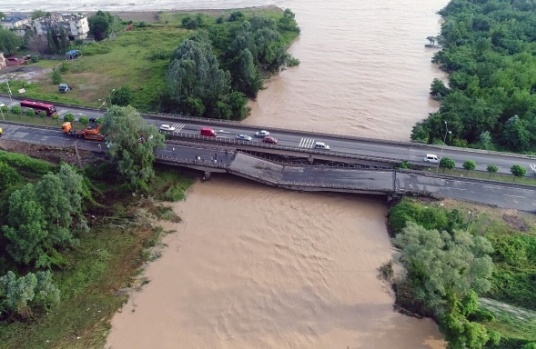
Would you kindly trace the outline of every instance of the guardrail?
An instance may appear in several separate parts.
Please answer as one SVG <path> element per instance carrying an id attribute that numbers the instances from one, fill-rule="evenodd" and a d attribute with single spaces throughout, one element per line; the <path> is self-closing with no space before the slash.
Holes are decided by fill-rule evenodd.
<path id="1" fill-rule="evenodd" d="M 301 153 L 315 155 L 320 155 L 341 158 L 350 158 L 360 160 L 374 161 L 378 162 L 395 164 L 399 164 L 400 160 L 390 158 L 376 157 L 341 152 L 326 150 L 325 151 L 289 146 L 280 145 L 265 143 L 253 143 L 249 141 L 243 141 L 234 139 L 211 137 L 182 133 L 173 133 L 172 137 L 177 137 L 183 139 L 190 139 L 215 144 L 222 144 L 241 145 L 242 147 L 265 148 L 287 151 L 291 151 Z"/>
<path id="2" fill-rule="evenodd" d="M 333 138 L 372 143 L 389 144 L 402 146 L 421 147 L 426 147 L 439 149 L 442 148 L 465 152 L 471 152 L 485 154 L 507 156 L 528 159 L 535 159 L 536 157 L 522 154 L 500 152 L 468 148 L 462 148 L 450 146 L 420 143 L 416 141 L 412 142 L 363 137 L 345 134 L 325 132 L 320 132 L 312 130 L 298 129 L 288 129 L 262 125 L 247 125 L 243 124 L 239 121 L 203 118 L 182 114 L 148 113 L 141 113 L 144 117 L 167 122 L 185 120 L 192 121 L 209 126 L 224 125 L 228 125 L 251 130 L 267 129 L 272 131 L 290 133 L 295 133 L 300 135 Z M 76 105 L 72 105 L 55 101 L 51 101 L 32 98 L 30 99 L 41 102 L 52 103 L 58 106 L 95 112 L 99 112 L 101 108 L 95 108 Z M 0 93 L 0 96 L 9 97 L 9 94 Z M 13 96 L 12 99 L 20 101 L 21 99 Z"/>

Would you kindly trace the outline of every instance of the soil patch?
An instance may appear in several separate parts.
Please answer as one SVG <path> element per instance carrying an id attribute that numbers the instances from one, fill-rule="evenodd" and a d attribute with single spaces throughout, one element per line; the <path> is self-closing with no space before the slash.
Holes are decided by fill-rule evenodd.
<path id="1" fill-rule="evenodd" d="M 27 155 L 31 157 L 51 162 L 57 164 L 61 162 L 65 162 L 75 166 L 91 164 L 100 161 L 91 151 L 78 150 L 79 157 L 77 157 L 75 149 L 71 148 L 61 148 L 42 145 L 24 143 L 24 142 L 0 140 L 0 149 L 3 150 Z"/>
<path id="2" fill-rule="evenodd" d="M 526 222 L 523 218 L 518 216 L 506 214 L 503 214 L 503 219 L 510 228 L 523 232 L 527 232 L 530 228 Z"/>

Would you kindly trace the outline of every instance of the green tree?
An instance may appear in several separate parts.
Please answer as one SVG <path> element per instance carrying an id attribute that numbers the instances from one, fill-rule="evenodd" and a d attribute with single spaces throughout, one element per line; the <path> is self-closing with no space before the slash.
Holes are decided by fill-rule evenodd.
<path id="1" fill-rule="evenodd" d="M 467 160 L 463 163 L 463 167 L 466 171 L 466 176 L 469 172 L 470 171 L 474 171 L 476 169 L 476 165 L 475 161 L 471 160 Z"/>
<path id="2" fill-rule="evenodd" d="M 455 161 L 447 157 L 442 157 L 444 158 L 441 158 L 439 163 L 439 167 L 443 168 L 443 172 L 445 172 L 446 168 L 450 170 L 455 168 Z"/>
<path id="3" fill-rule="evenodd" d="M 3 162 L 0 162 L 0 192 L 4 191 L 10 187 L 22 182 L 22 176 L 15 169 Z"/>
<path id="4" fill-rule="evenodd" d="M 12 193 L 9 199 L 8 224 L 3 226 L 2 229 L 4 236 L 8 241 L 6 250 L 16 262 L 28 265 L 34 263 L 38 266 L 45 266 L 47 258 L 44 243 L 48 235 L 43 209 L 37 199 L 35 189 L 32 184 L 27 184 L 25 187 Z"/>
<path id="5" fill-rule="evenodd" d="M 529 149 L 530 139 L 530 134 L 526 127 L 526 123 L 522 120 L 516 115 L 509 119 L 505 124 L 504 130 L 502 135 L 504 143 L 509 149 L 516 151 L 525 151 Z"/>
<path id="6" fill-rule="evenodd" d="M 513 165 L 510 170 L 511 172 L 514 176 L 514 181 L 516 177 L 524 177 L 526 174 L 526 168 L 520 165 Z"/>
<path id="7" fill-rule="evenodd" d="M 248 97 L 252 98 L 256 98 L 258 91 L 262 88 L 262 83 L 260 76 L 254 63 L 253 56 L 250 51 L 246 48 L 240 52 L 240 54 L 237 59 L 237 63 L 235 69 L 233 73 L 233 80 L 235 81 L 236 89 L 245 93 Z"/>
<path id="8" fill-rule="evenodd" d="M 18 277 L 10 270 L 8 273 L 0 278 L 0 313 L 9 312 L 16 314 L 24 318 L 30 317 L 33 311 L 37 309 L 47 310 L 60 301 L 60 291 L 53 283 L 51 271 L 33 273 L 29 273 L 24 276 Z"/>
<path id="9" fill-rule="evenodd" d="M 89 28 L 90 29 L 89 33 L 94 37 L 96 41 L 100 41 L 108 37 L 112 27 L 113 21 L 113 16 L 108 12 L 104 12 L 99 10 L 95 15 L 88 18 Z"/>
<path id="10" fill-rule="evenodd" d="M 498 167 L 495 165 L 490 164 L 490 165 L 487 166 L 487 170 L 490 174 L 490 179 L 491 177 L 491 175 L 497 172 L 498 171 Z"/>
<path id="11" fill-rule="evenodd" d="M 105 113 L 101 131 L 111 144 L 108 152 L 113 162 L 117 165 L 119 172 L 126 181 L 134 188 L 141 191 L 147 191 L 147 185 L 154 176 L 153 164 L 154 160 L 154 148 L 163 146 L 164 136 L 160 134 L 154 125 L 148 124 L 136 110 L 130 106 L 126 107 L 113 106 Z"/>
<path id="12" fill-rule="evenodd" d="M 23 43 L 22 39 L 11 31 L 7 29 L 0 28 L 0 50 L 9 55 L 14 54 L 19 48 Z"/>
<path id="13" fill-rule="evenodd" d="M 199 100 L 205 108 L 204 116 L 213 116 L 213 112 L 218 102 L 226 102 L 229 97 L 230 89 L 230 72 L 220 69 L 218 61 L 212 50 L 210 43 L 205 32 L 198 32 L 197 34 L 182 42 L 173 53 L 173 57 L 167 72 L 167 78 L 173 98 L 183 107 L 191 107 L 191 100 Z"/>
<path id="14" fill-rule="evenodd" d="M 50 17 L 50 12 L 48 12 L 41 10 L 34 10 L 31 15 L 31 19 L 33 20 L 44 17 Z"/>
<path id="15" fill-rule="evenodd" d="M 449 292 L 446 298 L 446 312 L 440 316 L 440 328 L 448 343 L 447 349 L 482 349 L 490 341 L 497 345 L 501 337 L 496 332 L 489 330 L 482 324 L 468 320 L 468 318 L 474 315 L 478 309 L 478 295 L 473 291 L 469 291 L 465 296 L 460 299 L 452 292 Z"/>
<path id="16" fill-rule="evenodd" d="M 62 180 L 57 175 L 50 173 L 46 173 L 42 178 L 35 186 L 36 196 L 37 201 L 40 203 L 46 224 L 45 228 L 48 232 L 46 242 L 54 246 L 70 246 L 76 242 L 70 230 L 72 220 L 71 216 L 72 208 L 68 197 L 64 193 Z"/>
<path id="17" fill-rule="evenodd" d="M 494 149 L 491 135 L 489 131 L 485 131 L 481 133 L 479 137 L 479 144 L 481 149 L 489 150 Z"/>
<path id="18" fill-rule="evenodd" d="M 428 230 L 412 222 L 408 222 L 405 228 L 393 240 L 394 245 L 401 249 L 397 260 L 407 271 L 407 279 L 414 291 L 413 297 L 422 302 L 427 309 L 432 309 L 436 315 L 442 313 L 445 299 L 451 293 L 460 299 L 472 292 L 481 293 L 488 291 L 491 287 L 490 279 L 493 271 L 493 263 L 489 255 L 493 250 L 489 241 L 481 236 L 475 236 L 463 230 L 456 230 L 451 233 L 444 231 Z"/>
<path id="19" fill-rule="evenodd" d="M 83 176 L 78 173 L 75 168 L 65 163 L 61 163 L 59 172 L 57 174 L 62 184 L 62 195 L 66 198 L 70 205 L 70 214 L 75 220 L 75 228 L 82 233 L 88 230 L 87 223 L 84 214 L 82 205 L 83 203 L 83 199 L 91 200 L 91 195 L 87 183 L 84 181 Z"/>
<path id="20" fill-rule="evenodd" d="M 111 101 L 112 105 L 126 106 L 130 104 L 133 98 L 133 95 L 131 89 L 127 86 L 123 86 L 113 92 L 111 96 Z"/>
<path id="21" fill-rule="evenodd" d="M 70 113 L 68 113 L 64 115 L 64 121 L 69 122 L 73 122 L 75 118 L 74 114 Z"/>
<path id="22" fill-rule="evenodd" d="M 442 80 L 435 78 L 434 79 L 431 86 L 430 94 L 433 98 L 437 100 L 441 100 L 449 93 L 449 89 L 445 86 Z"/>

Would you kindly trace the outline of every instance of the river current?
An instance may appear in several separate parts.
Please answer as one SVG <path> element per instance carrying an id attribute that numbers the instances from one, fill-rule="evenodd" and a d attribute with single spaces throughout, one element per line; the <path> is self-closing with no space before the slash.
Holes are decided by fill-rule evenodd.
<path id="1" fill-rule="evenodd" d="M 140 292 L 134 293 L 121 312 L 114 317 L 107 345 L 113 348 L 343 348 L 445 348 L 442 337 L 433 321 L 406 317 L 392 310 L 394 295 L 378 277 L 378 267 L 390 259 L 393 253 L 385 225 L 386 206 L 383 202 L 364 197 L 329 194 L 298 193 L 273 189 L 235 179 L 216 176 L 208 182 L 195 184 L 184 201 L 173 206 L 184 222 L 165 226 L 177 232 L 167 235 L 162 257 L 149 265 L 144 274 L 152 281 Z M 80 0 L 76 2 L 53 0 L 23 0 L 0 4 L 1 12 L 42 10 L 53 11 L 142 11 L 233 8 L 272 5 L 292 9 L 303 32 L 289 50 L 302 64 L 282 72 L 270 80 L 255 102 L 251 103 L 252 112 L 246 123 L 407 141 L 413 125 L 438 107 L 427 95 L 433 77 L 444 77 L 430 61 L 433 51 L 424 48 L 426 37 L 439 33 L 440 17 L 435 13 L 447 4 L 448 0 L 257 0 L 165 0 L 129 1 Z"/>

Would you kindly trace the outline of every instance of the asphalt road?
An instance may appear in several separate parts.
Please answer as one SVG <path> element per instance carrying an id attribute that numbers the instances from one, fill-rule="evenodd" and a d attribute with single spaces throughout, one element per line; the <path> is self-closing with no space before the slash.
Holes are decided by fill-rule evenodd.
<path id="1" fill-rule="evenodd" d="M 447 197 L 533 212 L 536 210 L 536 190 L 527 187 L 519 188 L 504 184 L 470 180 L 457 180 L 412 173 L 398 173 L 394 179 L 392 171 L 373 171 L 316 167 L 284 166 L 243 154 L 238 154 L 221 147 L 182 146 L 168 142 L 165 148 L 156 150 L 156 155 L 161 159 L 166 159 L 189 163 L 200 169 L 205 168 L 223 166 L 235 173 L 241 173 L 257 179 L 283 185 L 301 184 L 319 189 L 323 186 L 332 186 L 368 190 L 377 192 L 406 191 L 423 194 L 431 194 L 437 197 Z M 106 143 L 80 140 L 64 135 L 59 131 L 0 123 L 0 127 L 5 130 L 1 138 L 8 140 L 62 147 L 74 146 L 76 142 L 79 149 L 101 152 L 105 150 Z"/>
<path id="2" fill-rule="evenodd" d="M 461 168 L 465 160 L 474 160 L 477 165 L 477 170 L 486 171 L 487 166 L 491 164 L 496 165 L 501 173 L 510 173 L 511 166 L 515 164 L 524 166 L 527 170 L 527 175 L 533 175 L 530 165 L 536 164 L 536 160 L 528 157 L 515 154 L 490 152 L 451 147 L 444 147 L 398 142 L 392 142 L 370 139 L 355 139 L 343 136 L 324 134 L 310 134 L 300 131 L 289 130 L 285 131 L 273 129 L 266 127 L 270 134 L 279 140 L 280 145 L 304 148 L 313 148 L 315 142 L 323 142 L 329 145 L 333 151 L 342 152 L 353 154 L 396 159 L 400 161 L 407 160 L 425 164 L 423 160 L 427 153 L 431 153 L 453 159 L 456 163 L 456 167 Z M 235 139 L 238 134 L 246 134 L 253 137 L 252 144 L 263 142 L 261 138 L 257 138 L 253 136 L 260 128 L 234 123 L 216 123 L 209 121 L 180 118 L 173 122 L 166 122 L 149 118 L 145 119 L 158 127 L 163 124 L 169 124 L 175 127 L 177 132 L 195 135 L 199 135 L 199 129 L 204 126 L 209 126 L 216 130 L 219 138 Z M 89 111 L 81 109 L 58 107 L 58 114 L 63 115 L 70 112 L 77 116 L 84 115 L 92 117 L 101 117 L 105 110 L 95 111 Z M 18 101 L 14 99 L 12 103 L 5 97 L 0 97 L 0 102 L 9 105 L 17 105 Z M 431 169 L 438 165 L 428 164 Z"/>

